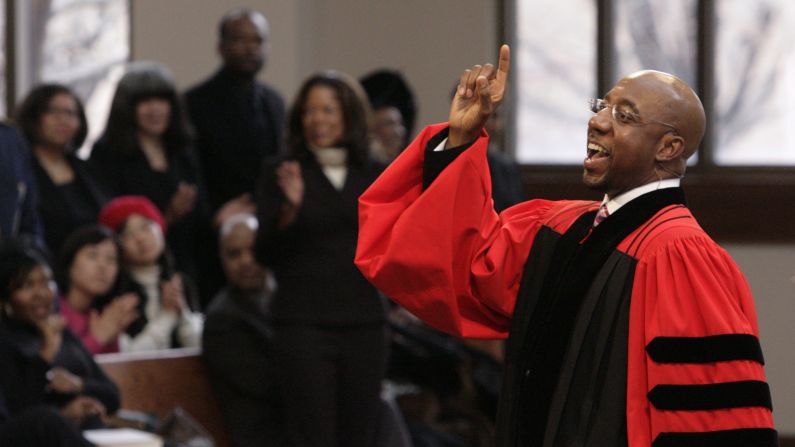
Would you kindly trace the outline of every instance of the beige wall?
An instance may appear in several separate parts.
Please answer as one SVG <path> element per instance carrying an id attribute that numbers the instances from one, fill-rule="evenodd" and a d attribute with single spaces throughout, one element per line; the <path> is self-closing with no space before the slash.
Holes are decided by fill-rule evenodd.
<path id="1" fill-rule="evenodd" d="M 420 109 L 418 124 L 440 121 L 446 118 L 449 92 L 455 79 L 463 68 L 482 61 L 494 61 L 497 45 L 494 1 L 474 0 L 261 0 L 244 3 L 266 13 L 272 26 L 272 53 L 264 77 L 290 99 L 306 76 L 319 69 L 334 68 L 359 76 L 379 67 L 397 68 L 403 71 L 415 89 Z M 795 271 L 795 245 L 777 246 L 732 245 L 727 248 L 744 270 L 755 293 L 770 384 L 773 390 L 777 424 L 782 432 L 795 433 L 795 369 L 792 344 L 795 337 L 795 287 L 789 279 Z M 133 54 L 135 59 L 155 59 L 170 65 L 181 88 L 194 84 L 215 70 L 218 63 L 215 51 L 216 23 L 224 11 L 240 4 L 229 0 L 134 0 L 133 5 Z"/>
<path id="2" fill-rule="evenodd" d="M 795 273 L 795 244 L 777 245 L 761 245 L 731 244 L 725 246 L 745 274 L 754 293 L 760 327 L 761 339 L 766 361 L 766 370 L 773 397 L 775 421 L 780 432 L 794 434 L 795 428 L 795 351 L 795 287 L 791 279 Z"/>
<path id="3" fill-rule="evenodd" d="M 217 22 L 227 10 L 242 6 L 250 7 L 265 12 L 270 19 L 272 44 L 269 65 L 260 76 L 285 93 L 293 91 L 300 81 L 297 35 L 297 2 L 286 0 L 263 0 L 243 3 L 229 0 L 133 0 L 132 5 L 132 48 L 133 60 L 149 59 L 159 61 L 170 67 L 180 88 L 184 89 L 206 78 L 219 67 L 219 58 L 216 50 L 217 38 Z"/>

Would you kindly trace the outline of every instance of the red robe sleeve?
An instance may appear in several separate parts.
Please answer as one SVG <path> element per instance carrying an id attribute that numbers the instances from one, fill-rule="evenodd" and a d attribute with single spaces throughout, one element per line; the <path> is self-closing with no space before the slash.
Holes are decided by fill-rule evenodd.
<path id="1" fill-rule="evenodd" d="M 691 228 L 673 239 L 664 235 L 653 241 L 641 256 L 637 267 L 630 310 L 630 337 L 628 373 L 628 432 L 631 446 L 648 446 L 662 434 L 673 435 L 747 429 L 773 429 L 772 410 L 763 405 L 755 404 L 714 409 L 664 409 L 654 403 L 649 394 L 671 385 L 702 385 L 748 383 L 767 389 L 762 362 L 750 360 L 725 360 L 701 363 L 684 361 L 676 362 L 655 360 L 649 353 L 649 345 L 656 339 L 676 337 L 687 338 L 721 336 L 735 333 L 758 342 L 759 334 L 755 309 L 750 288 L 742 274 L 728 254 L 697 228 Z"/>
<path id="2" fill-rule="evenodd" d="M 424 151 L 428 141 L 447 125 L 428 126 L 359 199 L 359 237 L 355 262 L 364 275 L 382 292 L 437 329 L 459 336 L 478 338 L 506 338 L 523 269 L 532 241 L 551 202 L 537 200 L 520 204 L 497 215 L 493 208 L 490 179 L 486 156 L 488 138 L 485 132 L 447 167 L 441 173 L 425 191 L 422 186 Z"/>

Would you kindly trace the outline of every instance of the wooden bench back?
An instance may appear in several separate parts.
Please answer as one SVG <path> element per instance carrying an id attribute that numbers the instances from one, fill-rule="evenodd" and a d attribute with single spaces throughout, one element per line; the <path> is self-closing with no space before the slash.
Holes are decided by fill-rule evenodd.
<path id="1" fill-rule="evenodd" d="M 156 414 L 162 421 L 176 405 L 182 407 L 210 432 L 219 447 L 229 446 L 227 434 L 217 400 L 210 385 L 206 369 L 201 358 L 201 351 L 195 348 L 155 351 L 96 355 L 96 361 L 121 390 L 121 408 Z"/>

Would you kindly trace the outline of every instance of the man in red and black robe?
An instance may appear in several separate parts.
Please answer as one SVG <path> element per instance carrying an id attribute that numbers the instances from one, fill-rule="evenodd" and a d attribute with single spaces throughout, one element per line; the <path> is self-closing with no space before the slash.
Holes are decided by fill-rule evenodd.
<path id="1" fill-rule="evenodd" d="M 508 72 L 509 50 L 502 48 L 499 68 L 476 66 L 464 72 L 451 108 L 449 125 L 428 126 L 360 199 L 360 228 L 356 264 L 380 290 L 437 329 L 469 338 L 508 338 L 506 368 L 497 423 L 497 447 L 627 446 L 777 446 L 769 388 L 765 381 L 756 314 L 749 286 L 730 256 L 705 234 L 688 210 L 679 182 L 704 133 L 704 112 L 697 95 L 679 79 L 661 72 L 643 71 L 624 78 L 601 100 L 593 101 L 583 179 L 588 186 L 605 193 L 604 202 L 531 200 L 497 214 L 493 211 L 486 154 L 488 137 L 481 129 L 486 118 L 503 99 Z"/>

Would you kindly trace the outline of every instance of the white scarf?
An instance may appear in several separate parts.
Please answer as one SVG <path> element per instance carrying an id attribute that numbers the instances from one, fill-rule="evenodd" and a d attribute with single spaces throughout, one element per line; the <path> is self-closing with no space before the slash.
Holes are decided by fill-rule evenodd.
<path id="1" fill-rule="evenodd" d="M 348 151 L 343 148 L 329 147 L 327 148 L 310 148 L 322 170 L 332 185 L 338 190 L 342 190 L 345 183 L 348 169 L 347 162 Z"/>

